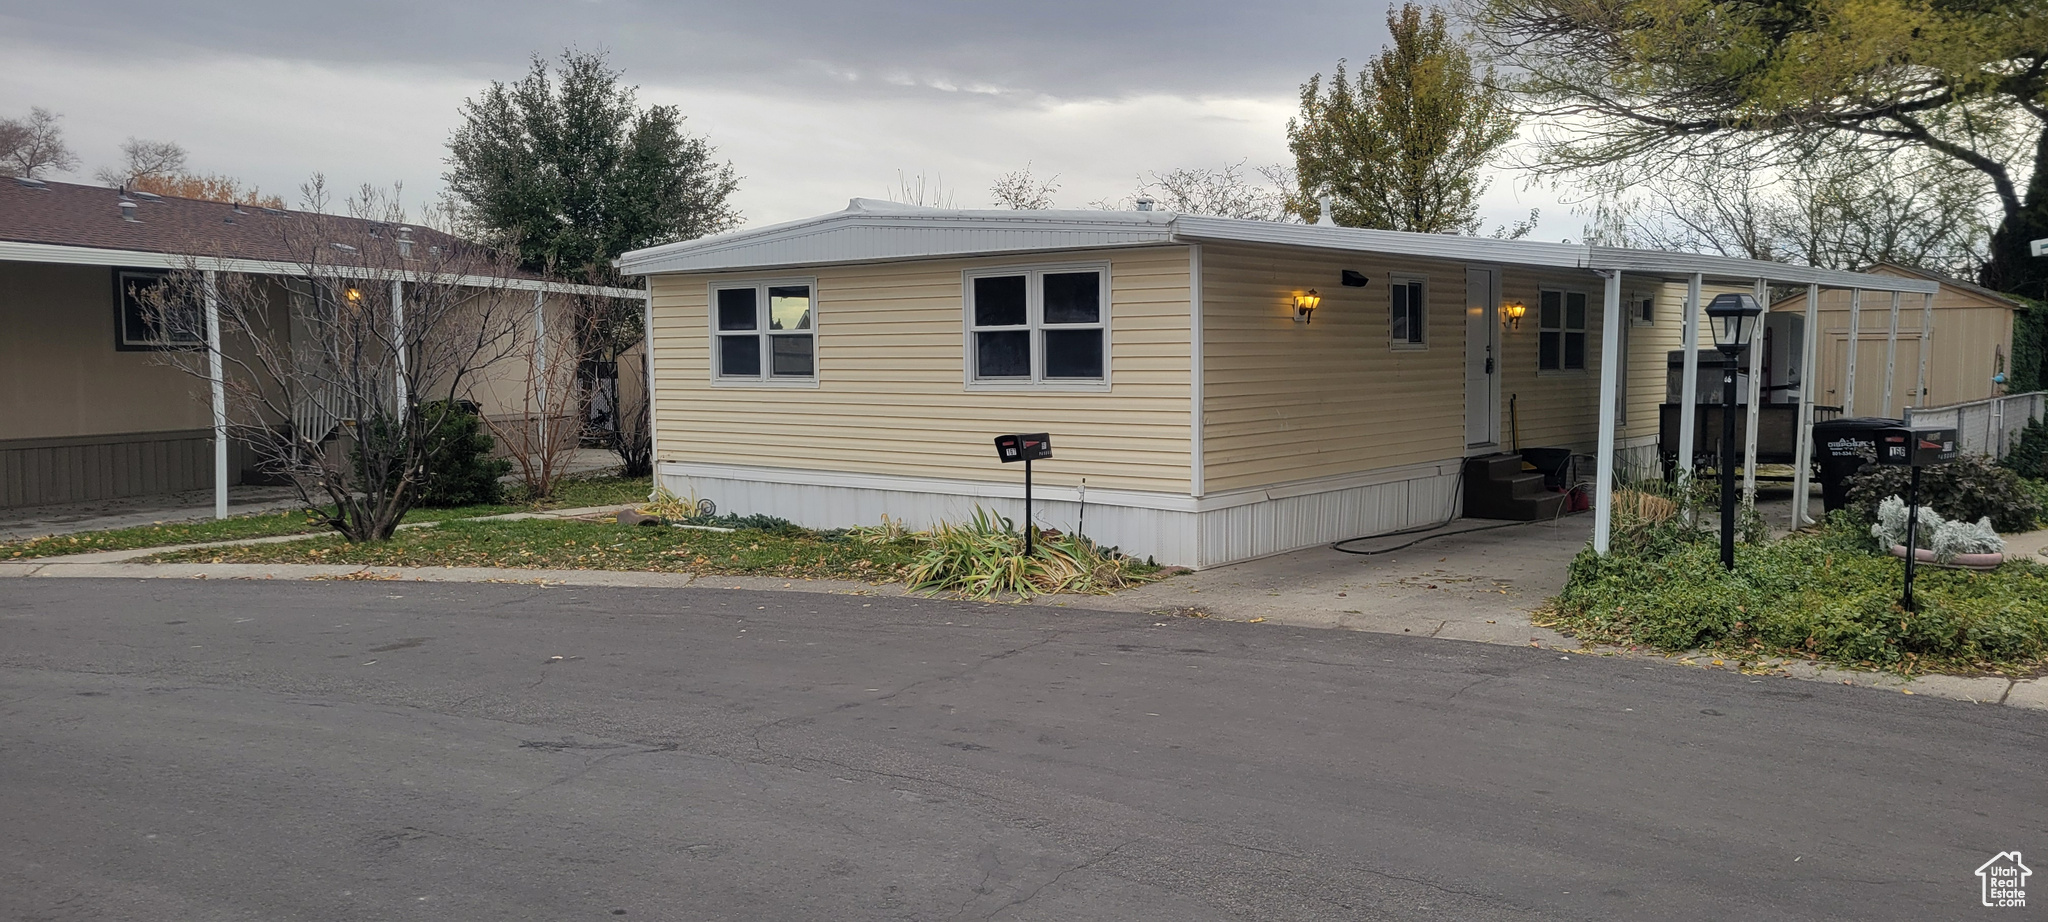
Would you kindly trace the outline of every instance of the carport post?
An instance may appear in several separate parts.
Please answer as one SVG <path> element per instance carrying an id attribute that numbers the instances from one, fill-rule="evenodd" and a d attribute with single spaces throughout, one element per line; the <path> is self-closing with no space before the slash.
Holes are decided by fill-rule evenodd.
<path id="1" fill-rule="evenodd" d="M 406 343 L 403 308 L 404 284 L 403 280 L 392 280 L 391 285 L 392 347 L 395 363 L 395 380 L 396 412 L 402 420 L 407 412 L 408 393 Z"/>
<path id="2" fill-rule="evenodd" d="M 1893 406 L 1893 390 L 1899 318 L 1902 298 L 1902 291 L 1891 291 L 1889 325 L 1887 338 L 1885 383 L 1883 390 L 1883 416 L 1890 417 Z"/>
<path id="3" fill-rule="evenodd" d="M 1855 416 L 1856 376 L 1858 347 L 1860 339 L 1860 313 L 1863 290 L 1859 289 L 1852 289 L 1849 314 L 1845 380 L 1842 407 L 1842 416 L 1851 417 Z"/>
<path id="4" fill-rule="evenodd" d="M 544 317 L 545 299 L 545 288 L 535 288 L 533 298 L 534 349 L 533 354 L 534 378 L 534 394 L 538 407 L 535 423 L 536 447 L 546 445 L 547 415 L 547 358 L 545 321 Z"/>
<path id="5" fill-rule="evenodd" d="M 1921 407 L 1926 396 L 1926 382 L 1929 358 L 1932 344 L 1932 326 L 1934 319 L 1934 293 L 1924 293 L 1923 298 L 1923 312 L 1920 337 L 1918 371 L 1911 406 Z"/>
<path id="6" fill-rule="evenodd" d="M 1703 283 L 1703 274 L 1696 273 L 1690 278 L 1682 325 L 1683 370 L 1676 471 L 1681 483 L 1693 477 L 1696 446 L 1697 395 L 1699 324 Z"/>
<path id="7" fill-rule="evenodd" d="M 1817 373 L 1818 330 L 1817 326 L 1819 285 L 1810 283 L 1807 294 L 1801 349 L 1800 382 L 1795 441 L 1795 465 L 1793 495 L 1793 527 L 1799 527 L 1813 522 L 1810 513 L 1810 469 L 1813 450 L 1812 431 L 1814 408 L 1814 379 Z"/>
<path id="8" fill-rule="evenodd" d="M 1746 430 L 1744 440 L 1743 471 L 1743 504 L 1754 506 L 1756 489 L 1756 461 L 1758 446 L 1763 361 L 1766 345 L 1765 327 L 1769 313 L 1769 289 L 1767 280 L 1760 278 L 1755 281 L 1754 295 L 1758 304 L 1765 308 L 1765 312 L 1756 318 L 1759 328 L 1752 339 L 1749 358 L 1749 385 L 1747 392 Z"/>
<path id="9" fill-rule="evenodd" d="M 225 519 L 228 514 L 228 449 L 223 364 L 221 345 L 217 275 L 216 270 L 206 270 L 202 273 L 204 317 L 207 328 L 208 362 L 212 417 L 214 433 L 214 511 L 216 519 Z"/>
<path id="10" fill-rule="evenodd" d="M 651 501 L 661 488 L 658 469 L 658 445 L 656 424 L 654 342 L 652 276 L 648 275 L 643 280 L 646 291 L 643 300 L 643 364 L 646 408 L 648 416 L 647 425 L 650 442 Z"/>
<path id="11" fill-rule="evenodd" d="M 1597 554 L 1606 555 L 1610 549 L 1619 387 L 1622 357 L 1620 328 L 1622 323 L 1621 294 L 1622 272 L 1618 269 L 1603 271 L 1606 276 L 1601 344 L 1598 447 L 1594 504 L 1595 514 L 1593 547 Z"/>

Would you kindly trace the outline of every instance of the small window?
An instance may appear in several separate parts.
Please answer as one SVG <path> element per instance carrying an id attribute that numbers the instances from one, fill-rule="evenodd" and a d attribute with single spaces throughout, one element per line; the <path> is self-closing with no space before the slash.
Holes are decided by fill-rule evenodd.
<path id="1" fill-rule="evenodd" d="M 206 335 L 204 309 L 175 292 L 167 273 L 135 270 L 121 270 L 116 273 L 118 294 L 117 347 L 123 350 L 158 350 L 198 348 L 204 346 Z"/>
<path id="2" fill-rule="evenodd" d="M 1587 295 L 1581 292 L 1541 291 L 1539 305 L 1539 370 L 1550 371 L 1585 370 Z"/>
<path id="3" fill-rule="evenodd" d="M 970 383 L 998 384 L 1098 384 L 1106 381 L 1107 334 L 1104 269 L 1005 270 L 967 276 L 965 313 L 968 327 L 968 376 Z"/>
<path id="4" fill-rule="evenodd" d="M 813 285 L 808 281 L 718 286 L 712 290 L 712 311 L 715 378 L 733 381 L 814 381 L 816 377 Z"/>
<path id="5" fill-rule="evenodd" d="M 1394 349 L 1418 349 L 1426 346 L 1427 318 L 1424 281 L 1417 279 L 1394 279 L 1391 284 L 1390 340 Z"/>
<path id="6" fill-rule="evenodd" d="M 1632 299 L 1632 319 L 1636 325 L 1655 325 L 1655 315 L 1656 297 L 1647 295 L 1639 295 Z"/>

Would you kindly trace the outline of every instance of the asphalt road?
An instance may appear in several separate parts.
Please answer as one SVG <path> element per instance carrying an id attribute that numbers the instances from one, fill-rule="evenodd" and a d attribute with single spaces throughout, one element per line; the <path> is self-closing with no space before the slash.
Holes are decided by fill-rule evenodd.
<path id="1" fill-rule="evenodd" d="M 2048 857 L 2047 719 L 2039 713 L 1611 658 L 1345 632 L 1062 610 L 807 594 L 368 582 L 258 583 L 49 579 L 0 582 L 0 919 L 502 920 L 1241 919 L 2026 919 L 2048 912 L 1979 908 L 1975 868 L 2002 849 Z"/>

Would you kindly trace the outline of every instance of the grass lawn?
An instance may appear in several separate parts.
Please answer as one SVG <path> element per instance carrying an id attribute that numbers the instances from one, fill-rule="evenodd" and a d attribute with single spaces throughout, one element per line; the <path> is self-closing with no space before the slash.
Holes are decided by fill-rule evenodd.
<path id="1" fill-rule="evenodd" d="M 229 519 L 160 524 L 28 539 L 14 542 L 0 542 L 0 560 L 21 559 L 321 532 L 327 529 L 314 514 L 300 509 L 282 512 L 236 516 Z M 555 497 L 540 503 L 518 502 L 437 509 L 415 508 L 405 516 L 406 523 L 447 521 L 453 519 L 527 511 L 609 505 L 624 506 L 645 501 L 650 491 L 650 478 L 599 477 L 566 480 L 558 484 Z"/>
<path id="2" fill-rule="evenodd" d="M 916 540 L 877 542 L 857 538 L 746 530 L 725 533 L 666 527 L 636 527 L 563 520 L 452 521 L 435 528 L 402 531 L 387 543 L 351 545 L 332 537 L 290 543 L 187 550 L 151 558 L 163 562 L 248 563 L 306 563 L 429 567 L 458 566 L 682 572 L 879 581 L 898 581 L 921 547 Z"/>

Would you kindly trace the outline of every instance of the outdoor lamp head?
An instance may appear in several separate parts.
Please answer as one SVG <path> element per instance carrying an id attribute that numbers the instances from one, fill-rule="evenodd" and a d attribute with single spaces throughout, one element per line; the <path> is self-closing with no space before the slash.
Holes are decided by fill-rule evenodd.
<path id="1" fill-rule="evenodd" d="M 1755 319 L 1764 312 L 1756 299 L 1748 294 L 1724 293 L 1715 296 L 1704 310 L 1711 322 L 1716 346 L 1723 354 L 1739 355 L 1748 348 L 1757 326 Z"/>

